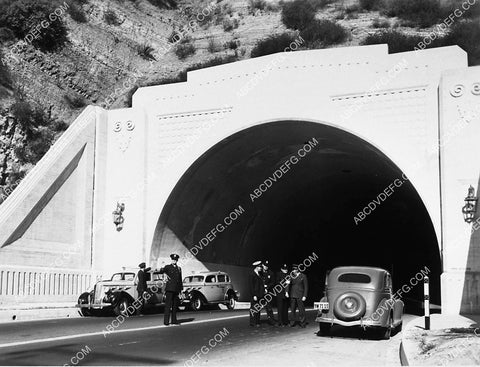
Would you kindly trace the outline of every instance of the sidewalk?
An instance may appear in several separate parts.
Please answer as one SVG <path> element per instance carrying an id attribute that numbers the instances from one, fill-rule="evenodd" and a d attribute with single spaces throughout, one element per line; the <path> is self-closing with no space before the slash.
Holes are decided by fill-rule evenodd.
<path id="1" fill-rule="evenodd" d="M 451 315 L 433 314 L 431 317 L 431 330 L 427 331 L 424 328 L 424 317 L 416 318 L 404 327 L 402 338 L 402 365 L 421 365 L 425 366 L 434 365 L 444 366 L 442 365 L 480 365 L 480 316 L 475 314 L 469 318 L 459 315 Z"/>
<path id="2" fill-rule="evenodd" d="M 71 302 L 66 302 L 62 303 L 48 303 L 40 304 L 36 303 L 13 305 L 0 305 L 0 323 L 16 321 L 24 321 L 46 319 L 69 318 L 80 317 L 79 309 L 75 307 L 75 303 Z"/>

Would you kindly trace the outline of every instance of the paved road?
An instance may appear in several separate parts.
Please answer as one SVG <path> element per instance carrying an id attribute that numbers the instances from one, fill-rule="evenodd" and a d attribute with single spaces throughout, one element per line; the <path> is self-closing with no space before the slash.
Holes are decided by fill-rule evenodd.
<path id="1" fill-rule="evenodd" d="M 191 366 L 203 364 L 218 365 L 263 365 L 267 362 L 271 365 L 309 366 L 334 365 L 399 365 L 398 353 L 400 341 L 400 333 L 387 341 L 365 339 L 365 334 L 360 330 L 333 329 L 332 337 L 316 337 L 318 327 L 314 321 L 315 311 L 308 311 L 309 325 L 304 329 L 299 327 L 291 328 L 272 327 L 264 322 L 260 328 L 253 328 L 248 325 L 248 310 L 231 311 L 216 310 L 212 311 L 178 313 L 182 326 L 162 326 L 163 315 L 149 315 L 128 319 L 110 334 L 102 332 L 112 321 L 113 317 L 68 319 L 2 324 L 0 336 L 0 365 L 178 365 Z M 406 315 L 404 324 L 414 317 Z"/>

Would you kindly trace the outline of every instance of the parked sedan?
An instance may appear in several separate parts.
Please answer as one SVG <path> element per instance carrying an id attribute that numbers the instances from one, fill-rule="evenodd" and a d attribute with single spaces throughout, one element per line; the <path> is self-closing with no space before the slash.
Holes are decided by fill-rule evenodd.
<path id="1" fill-rule="evenodd" d="M 184 290 L 183 293 L 183 304 L 189 304 L 192 310 L 201 310 L 205 305 L 212 304 L 225 304 L 230 309 L 234 309 L 238 294 L 234 289 L 229 274 L 219 271 L 215 272 L 203 272 L 185 277 L 183 281 Z"/>
<path id="2" fill-rule="evenodd" d="M 328 334 L 332 325 L 340 325 L 345 327 L 358 326 L 375 330 L 380 333 L 380 338 L 389 339 L 392 331 L 396 329 L 401 331 L 404 305 L 402 301 L 393 297 L 391 276 L 389 272 L 381 268 L 348 266 L 335 268 L 326 274 L 324 297 L 320 301 L 314 303 L 314 308 L 319 310 L 316 319 L 319 324 L 319 334 Z"/>

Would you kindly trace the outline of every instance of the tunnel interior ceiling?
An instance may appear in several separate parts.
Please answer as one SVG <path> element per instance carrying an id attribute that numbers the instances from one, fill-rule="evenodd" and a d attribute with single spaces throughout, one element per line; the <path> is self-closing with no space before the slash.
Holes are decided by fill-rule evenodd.
<path id="1" fill-rule="evenodd" d="M 166 226 L 188 249 L 196 245 L 201 248 L 196 257 L 202 262 L 246 266 L 258 259 L 268 259 L 277 270 L 282 263 L 292 264 L 303 260 L 314 252 L 320 257 L 313 268 L 323 283 L 324 270 L 340 265 L 356 265 L 379 266 L 391 270 L 399 287 L 426 266 L 438 276 L 441 270 L 438 246 L 433 226 L 425 207 L 414 187 L 407 180 L 399 187 L 394 187 L 394 193 L 383 201 L 377 196 L 396 179 L 402 179 L 402 172 L 390 159 L 366 141 L 337 128 L 313 122 L 284 121 L 259 125 L 235 134 L 217 144 L 198 159 L 182 177 L 168 199 L 157 226 L 152 251 L 160 252 L 162 247 L 162 231 Z M 293 156 L 300 160 L 285 173 L 281 172 L 275 182 L 257 198 L 250 195 L 283 164 Z M 224 218 L 240 205 L 245 211 L 228 228 L 224 223 Z M 214 240 L 203 241 L 204 247 L 198 243 L 220 223 L 227 227 L 223 232 L 215 234 Z M 376 199 L 376 208 L 360 222 L 358 212 Z M 318 142 L 313 149 L 302 158 L 297 153 L 312 138 Z M 432 287 L 439 287 L 434 277 Z"/>

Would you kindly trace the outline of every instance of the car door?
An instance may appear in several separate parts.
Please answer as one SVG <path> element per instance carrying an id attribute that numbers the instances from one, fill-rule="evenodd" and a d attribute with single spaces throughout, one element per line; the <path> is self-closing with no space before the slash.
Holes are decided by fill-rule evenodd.
<path id="1" fill-rule="evenodd" d="M 219 290 L 219 296 L 218 300 L 221 301 L 225 299 L 225 295 L 228 289 L 229 284 L 227 278 L 226 274 L 218 274 L 217 277 L 217 286 Z"/>
<path id="2" fill-rule="evenodd" d="M 151 297 L 149 301 L 149 303 L 156 304 L 163 303 L 163 298 L 164 292 L 163 294 L 164 282 L 164 275 L 159 273 L 160 272 L 154 272 L 152 273 L 151 274 L 151 281 L 148 281 L 147 283 Z"/>
<path id="3" fill-rule="evenodd" d="M 220 290 L 218 287 L 216 276 L 215 274 L 210 274 L 205 277 L 204 294 L 207 299 L 208 302 L 214 302 L 218 301 L 220 292 Z"/>

